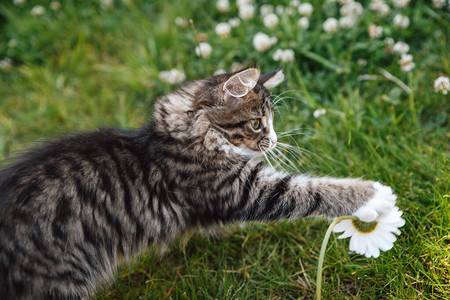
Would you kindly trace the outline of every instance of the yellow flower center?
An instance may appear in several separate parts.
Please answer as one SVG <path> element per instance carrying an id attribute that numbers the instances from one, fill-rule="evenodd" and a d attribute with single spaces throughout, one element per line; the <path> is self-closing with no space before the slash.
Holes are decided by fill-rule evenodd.
<path id="1" fill-rule="evenodd" d="M 355 219 L 351 221 L 356 230 L 362 233 L 366 233 L 366 234 L 374 231 L 377 226 L 378 222 L 364 222 L 360 220 L 355 220 Z"/>

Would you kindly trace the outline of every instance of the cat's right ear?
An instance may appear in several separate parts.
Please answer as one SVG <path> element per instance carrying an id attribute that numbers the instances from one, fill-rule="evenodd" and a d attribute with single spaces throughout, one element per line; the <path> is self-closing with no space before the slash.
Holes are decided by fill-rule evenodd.
<path id="1" fill-rule="evenodd" d="M 223 86 L 224 96 L 224 102 L 227 103 L 237 99 L 243 97 L 248 94 L 248 92 L 254 88 L 257 83 L 260 76 L 259 70 L 255 68 L 248 68 L 233 75 L 225 82 Z"/>

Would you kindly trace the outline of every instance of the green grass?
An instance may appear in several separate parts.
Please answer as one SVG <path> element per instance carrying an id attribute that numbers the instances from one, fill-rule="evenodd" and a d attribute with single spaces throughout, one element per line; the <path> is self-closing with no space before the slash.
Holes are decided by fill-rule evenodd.
<path id="1" fill-rule="evenodd" d="M 266 29 L 259 14 L 232 30 L 231 38 L 222 40 L 214 32 L 215 24 L 238 15 L 233 1 L 230 13 L 220 14 L 215 8 L 215 1 L 116 1 L 111 9 L 102 9 L 99 1 L 83 1 L 67 0 L 58 13 L 49 9 L 49 1 L 40 1 L 47 10 L 43 16 L 31 16 L 32 0 L 19 7 L 9 2 L 0 4 L 0 60 L 8 57 L 14 62 L 10 70 L 0 70 L 0 159 L 4 159 L 26 148 L 36 140 L 72 132 L 92 130 L 99 126 L 136 128 L 148 121 L 155 98 L 176 88 L 158 80 L 159 71 L 174 68 L 184 70 L 188 81 L 206 77 L 220 68 L 229 70 L 233 62 L 259 66 L 265 72 L 283 66 L 288 80 L 273 93 L 287 92 L 276 122 L 278 132 L 303 127 L 308 134 L 295 136 L 292 142 L 313 153 L 296 163 L 299 170 L 318 175 L 362 177 L 392 186 L 398 196 L 398 205 L 404 212 L 406 223 L 394 248 L 374 260 L 348 253 L 348 241 L 332 237 L 325 259 L 323 293 L 324 299 L 450 299 L 450 127 L 449 123 L 450 97 L 433 91 L 433 80 L 441 75 L 450 75 L 450 17 L 447 9 L 433 9 L 428 1 L 416 1 L 403 9 L 391 8 L 389 16 L 381 17 L 368 9 L 369 1 L 361 1 L 365 9 L 358 27 L 333 34 L 323 32 L 321 25 L 327 16 L 338 17 L 339 4 L 331 4 L 326 11 L 320 9 L 324 1 L 310 0 L 315 9 L 307 31 L 296 28 L 298 15 L 281 17 L 277 29 Z M 213 238 L 195 235 L 185 244 L 175 242 L 162 256 L 151 251 L 120 269 L 116 283 L 97 292 L 96 299 L 188 299 L 201 298 L 254 299 L 281 298 L 285 299 L 312 298 L 315 291 L 315 275 L 320 246 L 328 223 L 309 219 L 289 223 L 251 224 L 245 227 L 234 226 Z M 401 71 L 398 63 L 399 55 L 385 53 L 385 37 L 409 43 L 416 67 L 410 72 Z M 211 58 L 201 59 L 195 56 L 196 37 L 192 29 L 174 26 L 176 15 L 194 19 L 198 37 L 205 38 L 213 47 Z M 258 53 L 252 46 L 253 35 L 259 31 L 276 36 L 280 42 L 266 52 Z M 277 47 L 294 49 L 297 61 L 285 64 L 273 61 L 272 56 Z M 410 27 L 399 30 L 392 25 L 393 16 L 400 12 L 411 18 Z M 367 36 L 367 26 L 372 23 L 383 26 L 383 38 L 372 40 Z M 384 69 L 407 86 L 411 92 L 385 77 Z M 327 114 L 316 119 L 312 111 L 325 107 Z M 359 80 L 363 74 L 375 75 L 375 80 Z M 273 1 L 277 4 L 289 5 L 287 1 Z M 364 59 L 368 64 L 359 64 L 357 59 Z M 11 48 L 10 39 L 17 44 Z"/>

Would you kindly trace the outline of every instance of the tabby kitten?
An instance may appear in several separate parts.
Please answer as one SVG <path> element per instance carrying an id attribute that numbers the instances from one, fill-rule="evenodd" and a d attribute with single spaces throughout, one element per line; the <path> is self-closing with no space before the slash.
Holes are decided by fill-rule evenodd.
<path id="1" fill-rule="evenodd" d="M 317 178 L 280 172 L 263 164 L 261 154 L 274 148 L 278 140 L 273 128 L 274 112 L 269 88 L 276 86 L 284 79 L 281 70 L 262 75 L 254 67 L 229 75 L 220 75 L 188 83 L 176 91 L 163 97 L 156 103 L 153 121 L 137 130 L 100 129 L 91 133 L 72 135 L 46 143 L 25 153 L 0 171 L 0 299 L 86 299 L 98 285 L 110 281 L 118 263 L 144 250 L 150 245 L 163 245 L 184 232 L 230 223 L 253 220 L 264 221 L 316 216 L 334 217 L 351 214 L 370 200 L 377 199 L 377 186 L 373 182 L 354 179 Z"/>

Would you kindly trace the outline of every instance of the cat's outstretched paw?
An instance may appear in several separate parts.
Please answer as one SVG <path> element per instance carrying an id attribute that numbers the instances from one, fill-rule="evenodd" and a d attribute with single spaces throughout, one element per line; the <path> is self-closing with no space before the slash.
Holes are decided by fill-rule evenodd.
<path id="1" fill-rule="evenodd" d="M 353 215 L 357 217 L 361 220 L 365 222 L 372 222 L 376 220 L 379 214 L 387 213 L 392 210 L 395 205 L 397 197 L 389 186 L 385 186 L 375 181 L 373 185 L 375 192 L 372 198 L 368 200 L 368 202 L 358 209 Z"/>

